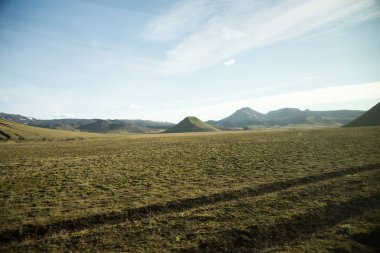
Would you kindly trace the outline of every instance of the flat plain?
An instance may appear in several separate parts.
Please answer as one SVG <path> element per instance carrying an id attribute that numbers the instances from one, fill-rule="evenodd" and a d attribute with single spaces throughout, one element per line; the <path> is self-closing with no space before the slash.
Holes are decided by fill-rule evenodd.
<path id="1" fill-rule="evenodd" d="M 380 247 L 373 238 L 379 238 L 380 224 L 380 127 L 375 127 L 361 128 L 334 128 L 180 134 L 164 134 L 117 136 L 101 135 L 62 141 L 54 140 L 38 140 L 0 143 L 0 252 L 216 252 L 378 252 Z"/>

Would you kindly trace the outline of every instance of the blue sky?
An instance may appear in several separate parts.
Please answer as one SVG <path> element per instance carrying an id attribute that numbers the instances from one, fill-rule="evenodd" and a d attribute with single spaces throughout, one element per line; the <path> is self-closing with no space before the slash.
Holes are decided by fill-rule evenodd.
<path id="1" fill-rule="evenodd" d="M 246 106 L 261 112 L 287 107 L 319 110 L 342 109 L 368 109 L 380 100 L 380 3 L 376 0 L 203 0 L 170 1 L 166 0 L 124 1 L 120 0 L 2 0 L 0 4 L 0 111 L 42 118 L 137 118 L 176 122 L 188 115 L 198 116 L 203 120 L 224 118 L 236 110 Z"/>

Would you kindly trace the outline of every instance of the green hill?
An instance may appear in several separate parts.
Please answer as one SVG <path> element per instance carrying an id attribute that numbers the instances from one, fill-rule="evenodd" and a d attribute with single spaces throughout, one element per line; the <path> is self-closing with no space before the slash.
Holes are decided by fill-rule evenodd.
<path id="1" fill-rule="evenodd" d="M 348 127 L 352 127 L 371 126 L 376 126 L 380 125 L 380 103 L 378 103 L 369 110 L 362 115 L 346 125 L 344 126 Z"/>
<path id="2" fill-rule="evenodd" d="M 165 133 L 175 133 L 194 132 L 202 132 L 219 131 L 219 130 L 195 117 L 187 117 L 180 122 L 178 124 L 164 132 Z"/>
<path id="3" fill-rule="evenodd" d="M 79 139 L 97 137 L 103 136 L 101 134 L 85 133 L 74 131 L 70 131 L 50 129 L 35 127 L 6 120 L 0 119 L 0 140 L 12 140 L 16 141 L 33 140 L 66 140 Z"/>

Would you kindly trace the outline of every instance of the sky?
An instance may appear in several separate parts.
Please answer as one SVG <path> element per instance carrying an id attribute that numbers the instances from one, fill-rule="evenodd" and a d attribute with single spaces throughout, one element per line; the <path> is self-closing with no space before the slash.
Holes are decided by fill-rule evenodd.
<path id="1" fill-rule="evenodd" d="M 139 119 L 177 122 L 188 115 L 196 116 L 203 120 L 219 120 L 245 106 L 263 113 L 284 107 L 317 110 L 354 109 L 367 110 L 380 101 L 380 0 L 148 0 L 140 1 L 108 0 L 0 0 L 0 112 L 25 115 L 41 119 L 68 118 Z"/>

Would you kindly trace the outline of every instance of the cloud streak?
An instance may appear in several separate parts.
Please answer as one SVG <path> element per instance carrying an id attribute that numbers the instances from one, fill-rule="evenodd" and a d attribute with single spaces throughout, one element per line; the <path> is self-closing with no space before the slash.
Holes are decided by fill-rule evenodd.
<path id="1" fill-rule="evenodd" d="M 306 1 L 302 0 L 270 1 L 226 0 L 217 1 L 205 0 L 197 0 L 195 1 L 182 1 L 176 5 L 166 14 L 151 21 L 144 33 L 146 38 L 158 41 L 168 41 L 176 39 L 176 43 L 171 49 L 167 51 L 165 59 L 161 62 L 161 67 L 159 71 L 162 75 L 177 75 L 190 73 L 209 66 L 215 65 L 241 53 L 273 43 L 296 38 L 316 29 L 329 24 L 345 22 L 358 22 L 376 16 L 378 4 L 376 0 L 312 0 Z"/>

